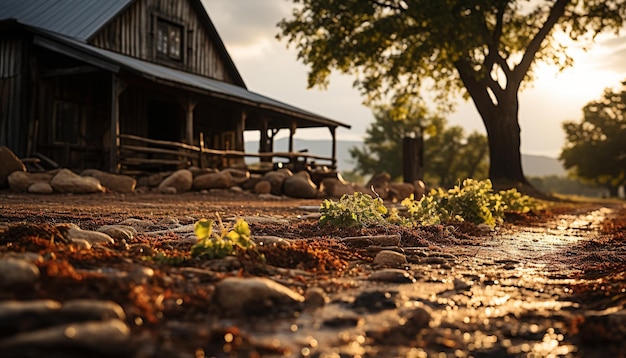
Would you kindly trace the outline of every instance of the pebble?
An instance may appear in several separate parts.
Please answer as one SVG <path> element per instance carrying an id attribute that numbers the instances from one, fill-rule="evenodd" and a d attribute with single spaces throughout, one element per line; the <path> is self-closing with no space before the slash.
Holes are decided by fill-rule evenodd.
<path id="1" fill-rule="evenodd" d="M 127 225 L 106 225 L 97 229 L 98 232 L 104 233 L 115 239 L 120 240 L 130 240 L 137 235 L 137 231 L 134 227 Z"/>
<path id="2" fill-rule="evenodd" d="M 353 309 L 364 309 L 369 312 L 379 312 L 385 310 L 398 308 L 394 297 L 396 293 L 380 291 L 364 291 L 359 294 L 351 305 Z"/>
<path id="3" fill-rule="evenodd" d="M 66 354 L 71 357 L 76 357 L 75 352 L 80 350 L 82 355 L 86 356 L 94 354 L 98 357 L 116 354 L 122 355 L 129 353 L 130 347 L 129 343 L 130 329 L 124 322 L 118 319 L 114 319 L 106 321 L 95 321 L 55 326 L 38 330 L 20 333 L 4 339 L 0 341 L 0 351 L 7 356 L 49 356 L 52 352 L 54 357 Z"/>
<path id="4" fill-rule="evenodd" d="M 369 277 L 369 280 L 374 281 L 379 281 L 393 283 L 414 283 L 416 280 L 413 275 L 409 272 L 404 270 L 398 269 L 384 269 L 373 272 Z"/>
<path id="5" fill-rule="evenodd" d="M 234 314 L 266 314 L 277 311 L 292 310 L 298 310 L 301 303 L 305 301 L 304 297 L 290 289 L 269 279 L 260 277 L 246 278 L 231 277 L 223 280 L 216 285 L 214 297 L 216 301 L 227 313 Z"/>
<path id="6" fill-rule="evenodd" d="M 323 307 L 329 300 L 327 295 L 323 289 L 318 287 L 312 287 L 307 290 L 305 297 L 305 307 L 309 309 L 315 309 Z"/>
<path id="7" fill-rule="evenodd" d="M 112 237 L 104 233 L 96 231 L 84 230 L 74 224 L 62 224 L 60 225 L 68 227 L 67 233 L 66 235 L 69 240 L 78 239 L 83 239 L 87 241 L 91 244 L 114 244 L 114 241 Z"/>
<path id="8" fill-rule="evenodd" d="M 40 278 L 40 272 L 37 266 L 29 261 L 21 259 L 4 258 L 0 260 L 0 288 L 6 288 L 21 285 L 32 285 Z"/>
<path id="9" fill-rule="evenodd" d="M 75 239 L 71 239 L 71 241 L 74 245 L 74 246 L 80 250 L 91 250 L 92 246 L 87 240 L 83 239 L 73 238 Z"/>
<path id="10" fill-rule="evenodd" d="M 291 243 L 286 239 L 280 237 L 274 236 L 255 236 L 251 239 L 258 245 L 259 245 L 267 247 L 276 246 L 283 247 L 287 247 L 291 245 Z"/>
<path id="11" fill-rule="evenodd" d="M 389 250 L 381 250 L 375 257 L 373 263 L 375 265 L 391 267 L 399 267 L 407 264 L 407 260 L 404 254 Z"/>

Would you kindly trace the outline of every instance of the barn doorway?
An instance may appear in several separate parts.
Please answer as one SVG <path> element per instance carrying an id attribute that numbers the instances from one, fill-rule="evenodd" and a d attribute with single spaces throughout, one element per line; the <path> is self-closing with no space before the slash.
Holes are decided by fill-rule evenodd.
<path id="1" fill-rule="evenodd" d="M 149 101 L 148 104 L 147 114 L 148 118 L 148 134 L 149 138 L 153 139 L 177 142 L 181 142 L 181 134 L 183 130 L 182 120 L 182 110 L 178 104 L 161 101 Z"/>

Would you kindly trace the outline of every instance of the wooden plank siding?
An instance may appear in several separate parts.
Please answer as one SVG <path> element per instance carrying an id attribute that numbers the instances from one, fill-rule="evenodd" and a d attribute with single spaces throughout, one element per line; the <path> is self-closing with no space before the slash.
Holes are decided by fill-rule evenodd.
<path id="1" fill-rule="evenodd" d="M 27 51 L 21 36 L 13 31 L 5 31 L 0 37 L 0 131 L 3 135 L 0 138 L 0 146 L 6 146 L 10 148 L 18 155 L 23 155 L 27 149 L 26 144 L 28 122 L 26 117 L 27 115 L 26 103 L 27 97 L 25 81 L 27 77 L 25 64 L 28 59 Z"/>
<path id="2" fill-rule="evenodd" d="M 139 0 L 133 4 L 91 39 L 90 44 L 129 56 L 179 69 L 196 74 L 235 84 L 234 77 L 228 71 L 228 65 L 210 35 L 206 30 L 201 18 L 188 0 Z M 156 23 L 157 17 L 182 26 L 182 53 L 183 59 L 180 66 L 172 61 L 165 61 L 157 58 L 155 46 L 156 40 Z"/>

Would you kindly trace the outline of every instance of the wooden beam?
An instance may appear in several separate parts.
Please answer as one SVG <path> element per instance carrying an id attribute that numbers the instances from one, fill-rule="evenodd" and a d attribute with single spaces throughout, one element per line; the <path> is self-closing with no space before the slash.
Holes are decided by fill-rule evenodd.
<path id="1" fill-rule="evenodd" d="M 77 75 L 96 72 L 101 70 L 96 67 L 92 66 L 76 66 L 78 67 L 64 68 L 48 70 L 42 72 L 42 77 L 53 77 L 58 76 Z"/>

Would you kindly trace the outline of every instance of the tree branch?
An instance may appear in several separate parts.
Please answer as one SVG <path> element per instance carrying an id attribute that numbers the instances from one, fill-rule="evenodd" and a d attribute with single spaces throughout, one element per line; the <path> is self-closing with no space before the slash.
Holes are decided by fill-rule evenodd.
<path id="1" fill-rule="evenodd" d="M 566 6 L 572 1 L 570 0 L 557 0 L 551 9 L 548 17 L 542 27 L 531 41 L 528 46 L 519 64 L 514 69 L 509 84 L 515 86 L 515 90 L 517 90 L 530 67 L 536 55 L 540 48 L 542 43 L 556 24 L 561 16 L 564 14 Z"/>

